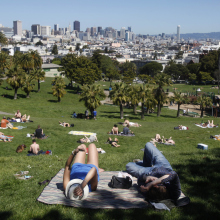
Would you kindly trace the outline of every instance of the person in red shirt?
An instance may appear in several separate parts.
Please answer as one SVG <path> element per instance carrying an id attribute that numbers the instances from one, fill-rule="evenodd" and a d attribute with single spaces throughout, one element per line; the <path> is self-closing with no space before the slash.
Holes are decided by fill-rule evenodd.
<path id="1" fill-rule="evenodd" d="M 2 128 L 6 128 L 7 127 L 7 123 L 9 123 L 8 119 L 7 121 L 5 116 L 3 116 L 3 118 L 1 121 L 1 126 Z"/>

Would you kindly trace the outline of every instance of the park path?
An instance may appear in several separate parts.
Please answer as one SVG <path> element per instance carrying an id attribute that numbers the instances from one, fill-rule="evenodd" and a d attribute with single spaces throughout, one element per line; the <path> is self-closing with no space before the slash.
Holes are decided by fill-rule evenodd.
<path id="1" fill-rule="evenodd" d="M 15 115 L 13 114 L 0 111 L 0 114 L 3 115 Z"/>

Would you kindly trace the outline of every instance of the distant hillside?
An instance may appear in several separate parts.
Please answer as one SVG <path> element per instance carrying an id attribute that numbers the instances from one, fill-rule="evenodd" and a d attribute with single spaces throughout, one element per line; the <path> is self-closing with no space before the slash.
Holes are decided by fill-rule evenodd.
<path id="1" fill-rule="evenodd" d="M 191 39 L 200 40 L 207 40 L 205 39 L 209 38 L 217 40 L 220 40 L 220 32 L 213 32 L 209 33 L 192 33 L 182 34 L 179 36 L 185 40 Z"/>

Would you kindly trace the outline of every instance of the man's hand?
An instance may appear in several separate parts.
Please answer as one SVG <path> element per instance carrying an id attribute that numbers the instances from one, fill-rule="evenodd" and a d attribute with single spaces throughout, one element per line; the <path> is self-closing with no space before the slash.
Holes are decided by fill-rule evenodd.
<path id="1" fill-rule="evenodd" d="M 158 179 L 157 177 L 149 176 L 147 176 L 146 179 L 145 183 L 152 182 Z"/>
<path id="2" fill-rule="evenodd" d="M 80 198 L 83 194 L 83 190 L 80 184 L 79 186 L 74 189 L 74 195 L 76 196 L 80 196 Z"/>

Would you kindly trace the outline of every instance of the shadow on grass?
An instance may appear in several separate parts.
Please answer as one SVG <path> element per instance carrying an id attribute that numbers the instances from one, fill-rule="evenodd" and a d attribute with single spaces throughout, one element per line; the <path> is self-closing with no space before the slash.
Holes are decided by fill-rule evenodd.
<path id="1" fill-rule="evenodd" d="M 0 212 L 0 218 L 1 220 L 5 220 L 11 217 L 13 214 L 11 211 L 4 211 Z"/>
<path id="2" fill-rule="evenodd" d="M 3 89 L 8 90 L 12 90 L 12 88 L 4 87 L 3 88 Z"/>
<path id="3" fill-rule="evenodd" d="M 160 117 L 169 118 L 178 118 L 176 116 L 166 115 L 160 115 Z"/>
<path id="4" fill-rule="evenodd" d="M 47 92 L 47 94 L 54 94 L 51 92 Z"/>
<path id="5" fill-rule="evenodd" d="M 55 220 L 53 219 L 60 220 L 70 220 L 73 218 L 66 218 L 62 213 L 61 215 L 60 211 L 56 210 L 52 210 L 50 211 L 42 217 L 37 217 L 32 219 L 37 220 L 46 220 L 44 219 L 51 220 Z"/>
<path id="6" fill-rule="evenodd" d="M 215 219 L 219 218 L 220 212 L 219 213 L 220 201 L 220 194 L 217 192 L 220 192 L 220 158 L 219 160 L 220 154 L 220 148 L 210 149 L 210 154 L 204 155 L 202 151 L 197 153 L 202 157 L 198 160 L 194 159 L 189 159 L 183 164 L 179 164 L 175 166 L 175 170 L 177 170 L 181 181 L 188 185 L 186 194 L 191 197 L 195 198 L 196 202 L 192 201 L 190 205 L 183 209 L 182 208 L 182 213 L 186 220 L 189 216 L 189 218 L 196 219 L 200 216 L 202 216 L 202 219 Z M 214 156 L 218 157 L 213 159 L 212 155 L 216 155 Z"/>
<path id="7" fill-rule="evenodd" d="M 56 100 L 48 100 L 48 102 L 54 103 L 58 103 L 58 101 Z"/>

